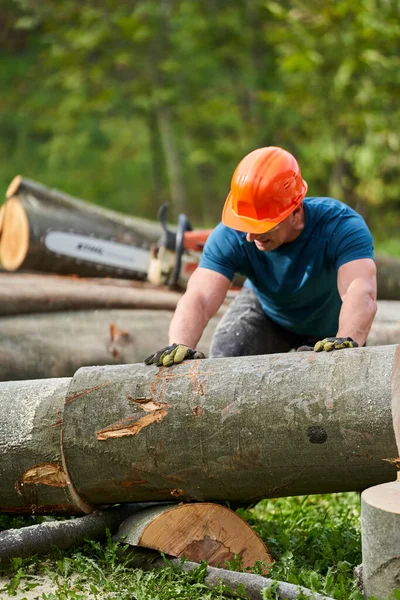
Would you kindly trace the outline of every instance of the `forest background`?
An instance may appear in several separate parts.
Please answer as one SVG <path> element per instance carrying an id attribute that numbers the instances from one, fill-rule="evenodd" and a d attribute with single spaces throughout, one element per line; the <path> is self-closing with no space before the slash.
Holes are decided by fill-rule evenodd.
<path id="1" fill-rule="evenodd" d="M 397 0 L 217 0 L 36 0 L 0 0 L 0 185 L 4 192 L 14 176 L 20 174 L 85 199 L 129 214 L 156 219 L 159 205 L 168 200 L 171 220 L 184 211 L 196 227 L 217 225 L 234 168 L 245 154 L 260 146 L 279 145 L 295 154 L 309 187 L 308 196 L 329 195 L 348 203 L 364 216 L 381 248 L 400 255 L 400 176 L 400 8 Z"/>

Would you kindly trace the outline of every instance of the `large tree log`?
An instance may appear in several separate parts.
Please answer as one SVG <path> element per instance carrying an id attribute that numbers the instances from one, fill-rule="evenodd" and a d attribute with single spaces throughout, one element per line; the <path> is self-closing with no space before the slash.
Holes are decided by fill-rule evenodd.
<path id="1" fill-rule="evenodd" d="M 327 354 L 293 353 L 223 359 L 190 361 L 169 369 L 137 365 L 82 368 L 71 379 L 62 417 L 62 440 L 63 474 L 56 481 L 74 492 L 84 505 L 137 501 L 192 500 L 225 500 L 244 502 L 286 495 L 360 490 L 392 479 L 392 466 L 383 460 L 397 455 L 393 421 L 398 430 L 400 406 L 400 346 L 383 346 L 346 350 Z M 0 383 L 2 415 L 0 433 L 0 505 L 3 511 L 18 511 L 27 506 L 48 506 L 55 493 L 44 474 L 31 473 L 34 466 L 42 463 L 55 465 L 52 475 L 59 473 L 57 458 L 45 459 L 46 436 L 42 404 L 57 405 L 53 398 L 59 388 L 56 381 Z M 21 482 L 33 486 L 34 496 L 22 497 L 17 484 Z"/>
<path id="2" fill-rule="evenodd" d="M 111 364 L 124 364 L 141 362 L 152 352 L 165 346 L 168 340 L 168 330 L 173 312 L 161 310 L 114 310 L 104 310 L 65 312 L 19 316 L 0 319 L 0 381 L 72 376 L 78 368 L 83 366 Z M 388 320 L 374 322 L 368 339 L 368 345 L 379 345 L 400 343 L 400 324 L 391 321 L 392 306 L 377 313 L 383 320 L 387 314 Z M 123 297 L 131 293 L 135 298 L 135 306 L 162 307 L 170 302 L 173 307 L 179 294 L 159 292 L 149 300 L 150 290 L 124 289 L 113 290 L 119 294 L 123 305 Z M 208 356 L 211 339 L 219 319 L 219 314 L 209 322 L 197 348 Z M 95 284 L 89 291 L 87 301 L 101 304 L 108 295 L 108 286 Z M 35 300 L 45 302 L 54 298 L 42 284 L 39 288 L 32 286 L 32 305 L 28 301 L 26 306 L 36 306 Z M 70 287 L 62 283 L 60 289 L 72 288 L 67 291 L 70 299 L 74 299 L 72 295 L 74 284 L 72 279 Z M 0 298 L 8 293 L 8 286 L 1 287 L 0 275 Z M 63 307 L 63 298 L 57 298 L 52 306 Z M 93 297 L 93 290 L 99 291 L 97 299 Z M 6 304 L 12 310 L 11 302 Z"/>
<path id="3" fill-rule="evenodd" d="M 367 340 L 367 345 L 386 345 L 400 343 L 400 302 L 396 301 L 388 301 L 380 300 L 378 303 L 378 308 L 377 313 Z"/>
<path id="4" fill-rule="evenodd" d="M 0 385 L 0 478 L 1 482 L 0 503 L 0 512 L 33 513 L 44 513 L 48 512 L 69 513 L 90 512 L 90 508 L 78 498 L 69 482 L 62 460 L 60 444 L 60 437 L 64 403 L 69 384 L 69 379 L 52 379 L 45 381 L 41 380 L 33 381 L 4 383 Z"/>
<path id="5" fill-rule="evenodd" d="M 19 269 L 52 272 L 60 274 L 78 274 L 82 276 L 114 276 L 138 279 L 145 279 L 150 261 L 149 249 L 154 240 L 148 238 L 142 230 L 139 223 L 130 228 L 94 215 L 90 212 L 77 212 L 65 207 L 42 202 L 30 193 L 22 193 L 8 200 L 4 206 L 2 234 L 0 240 L 0 254 L 2 265 L 6 270 L 13 271 Z M 75 256 L 65 256 L 61 247 L 50 245 L 46 242 L 46 235 L 53 231 L 62 232 L 71 232 L 85 235 L 90 240 L 92 235 L 105 240 L 120 242 L 122 253 L 116 262 L 116 266 L 99 263 L 96 244 L 79 244 L 74 242 Z M 129 247 L 135 247 L 135 259 L 129 260 L 123 255 Z"/>
<path id="6" fill-rule="evenodd" d="M 294 353 L 186 362 L 172 369 L 136 365 L 79 369 L 71 382 L 65 407 L 64 428 L 64 451 L 72 481 L 86 502 L 135 501 L 163 500 L 167 499 L 253 501 L 273 496 L 359 490 L 391 479 L 391 466 L 382 460 L 397 453 L 392 419 L 391 402 L 396 406 L 400 404 L 399 364 L 400 350 L 397 346 L 383 346 L 324 354 Z"/>
<path id="7" fill-rule="evenodd" d="M 161 225 L 157 222 L 135 217 L 131 217 L 86 201 L 74 197 L 58 190 L 50 188 L 30 179 L 18 175 L 13 179 L 8 188 L 6 194 L 7 199 L 20 195 L 30 195 L 47 204 L 74 212 L 79 213 L 83 216 L 89 216 L 93 221 L 107 224 L 112 223 L 123 228 L 137 233 L 139 236 L 143 236 L 150 243 L 155 243 L 160 237 L 162 233 Z"/>
<path id="8" fill-rule="evenodd" d="M 8 316 L 35 313 L 106 308 L 115 308 L 161 310 L 174 310 L 182 294 L 163 288 L 156 287 L 146 282 L 140 282 L 132 280 L 126 280 L 99 278 L 78 278 L 74 277 L 38 274 L 0 273 L 0 316 Z"/>
<path id="9" fill-rule="evenodd" d="M 156 506 L 147 508 L 127 518 L 119 529 L 116 539 L 121 540 L 133 546 L 139 546 L 160 551 L 164 554 L 200 562 L 204 559 L 210 566 L 227 566 L 226 561 L 233 561 L 236 556 L 240 558 L 244 567 L 252 568 L 259 561 L 265 564 L 271 564 L 273 560 L 262 540 L 244 520 L 227 507 L 209 503 L 181 504 L 177 506 Z"/>
<path id="10" fill-rule="evenodd" d="M 113 364 L 128 364 L 142 362 L 147 356 L 168 344 L 168 327 L 174 312 L 159 310 L 115 310 L 80 311 L 5 318 L 0 319 L 0 381 L 72 376 L 81 366 Z M 207 355 L 213 332 L 219 319 L 215 316 L 206 327 L 198 347 L 198 349 Z"/>
<path id="11" fill-rule="evenodd" d="M 378 600 L 385 600 L 392 597 L 393 592 L 400 589 L 400 481 L 398 480 L 369 488 L 362 493 L 361 500 L 362 511 L 361 516 L 363 571 L 363 584 L 366 599 L 372 596 Z"/>

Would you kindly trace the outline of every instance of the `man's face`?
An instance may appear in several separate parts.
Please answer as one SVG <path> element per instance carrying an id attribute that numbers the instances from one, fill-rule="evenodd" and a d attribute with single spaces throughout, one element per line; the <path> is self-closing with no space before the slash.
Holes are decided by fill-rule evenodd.
<path id="1" fill-rule="evenodd" d="M 253 242 L 260 251 L 267 252 L 277 248 L 283 244 L 288 243 L 296 239 L 301 232 L 304 226 L 303 215 L 303 210 L 300 206 L 277 226 L 271 230 L 267 232 L 259 234 L 247 233 L 246 238 L 248 242 Z"/>
<path id="2" fill-rule="evenodd" d="M 247 233 L 246 238 L 248 242 L 254 242 L 257 248 L 261 251 L 267 252 L 277 248 L 281 245 L 286 242 L 287 226 L 286 220 L 287 221 L 291 215 L 283 221 L 275 228 L 265 233 L 259 234 Z"/>

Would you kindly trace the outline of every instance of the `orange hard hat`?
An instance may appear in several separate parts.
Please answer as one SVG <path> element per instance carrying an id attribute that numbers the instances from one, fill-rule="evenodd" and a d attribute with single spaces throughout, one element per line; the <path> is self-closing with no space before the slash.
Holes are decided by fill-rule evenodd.
<path id="1" fill-rule="evenodd" d="M 302 179 L 299 166 L 294 156 L 282 148 L 272 146 L 254 150 L 242 159 L 236 168 L 231 181 L 231 189 L 224 206 L 222 216 L 222 222 L 227 226 L 237 230 L 249 233 L 263 233 L 272 229 L 285 219 L 302 201 L 307 191 L 307 183 Z"/>

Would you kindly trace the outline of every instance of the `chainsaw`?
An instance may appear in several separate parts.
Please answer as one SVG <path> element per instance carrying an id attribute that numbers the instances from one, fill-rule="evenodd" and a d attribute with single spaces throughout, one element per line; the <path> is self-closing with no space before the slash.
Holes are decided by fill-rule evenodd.
<path id="1" fill-rule="evenodd" d="M 44 237 L 44 244 L 48 251 L 56 255 L 70 258 L 83 263 L 100 265 L 127 273 L 134 278 L 145 279 L 157 285 L 167 285 L 172 288 L 186 285 L 187 279 L 197 266 L 206 240 L 212 230 L 194 230 L 185 214 L 179 214 L 176 232 L 169 228 L 166 221 L 168 202 L 159 208 L 158 217 L 162 227 L 162 234 L 157 242 L 148 249 L 108 239 L 104 239 L 70 231 L 48 230 Z"/>

